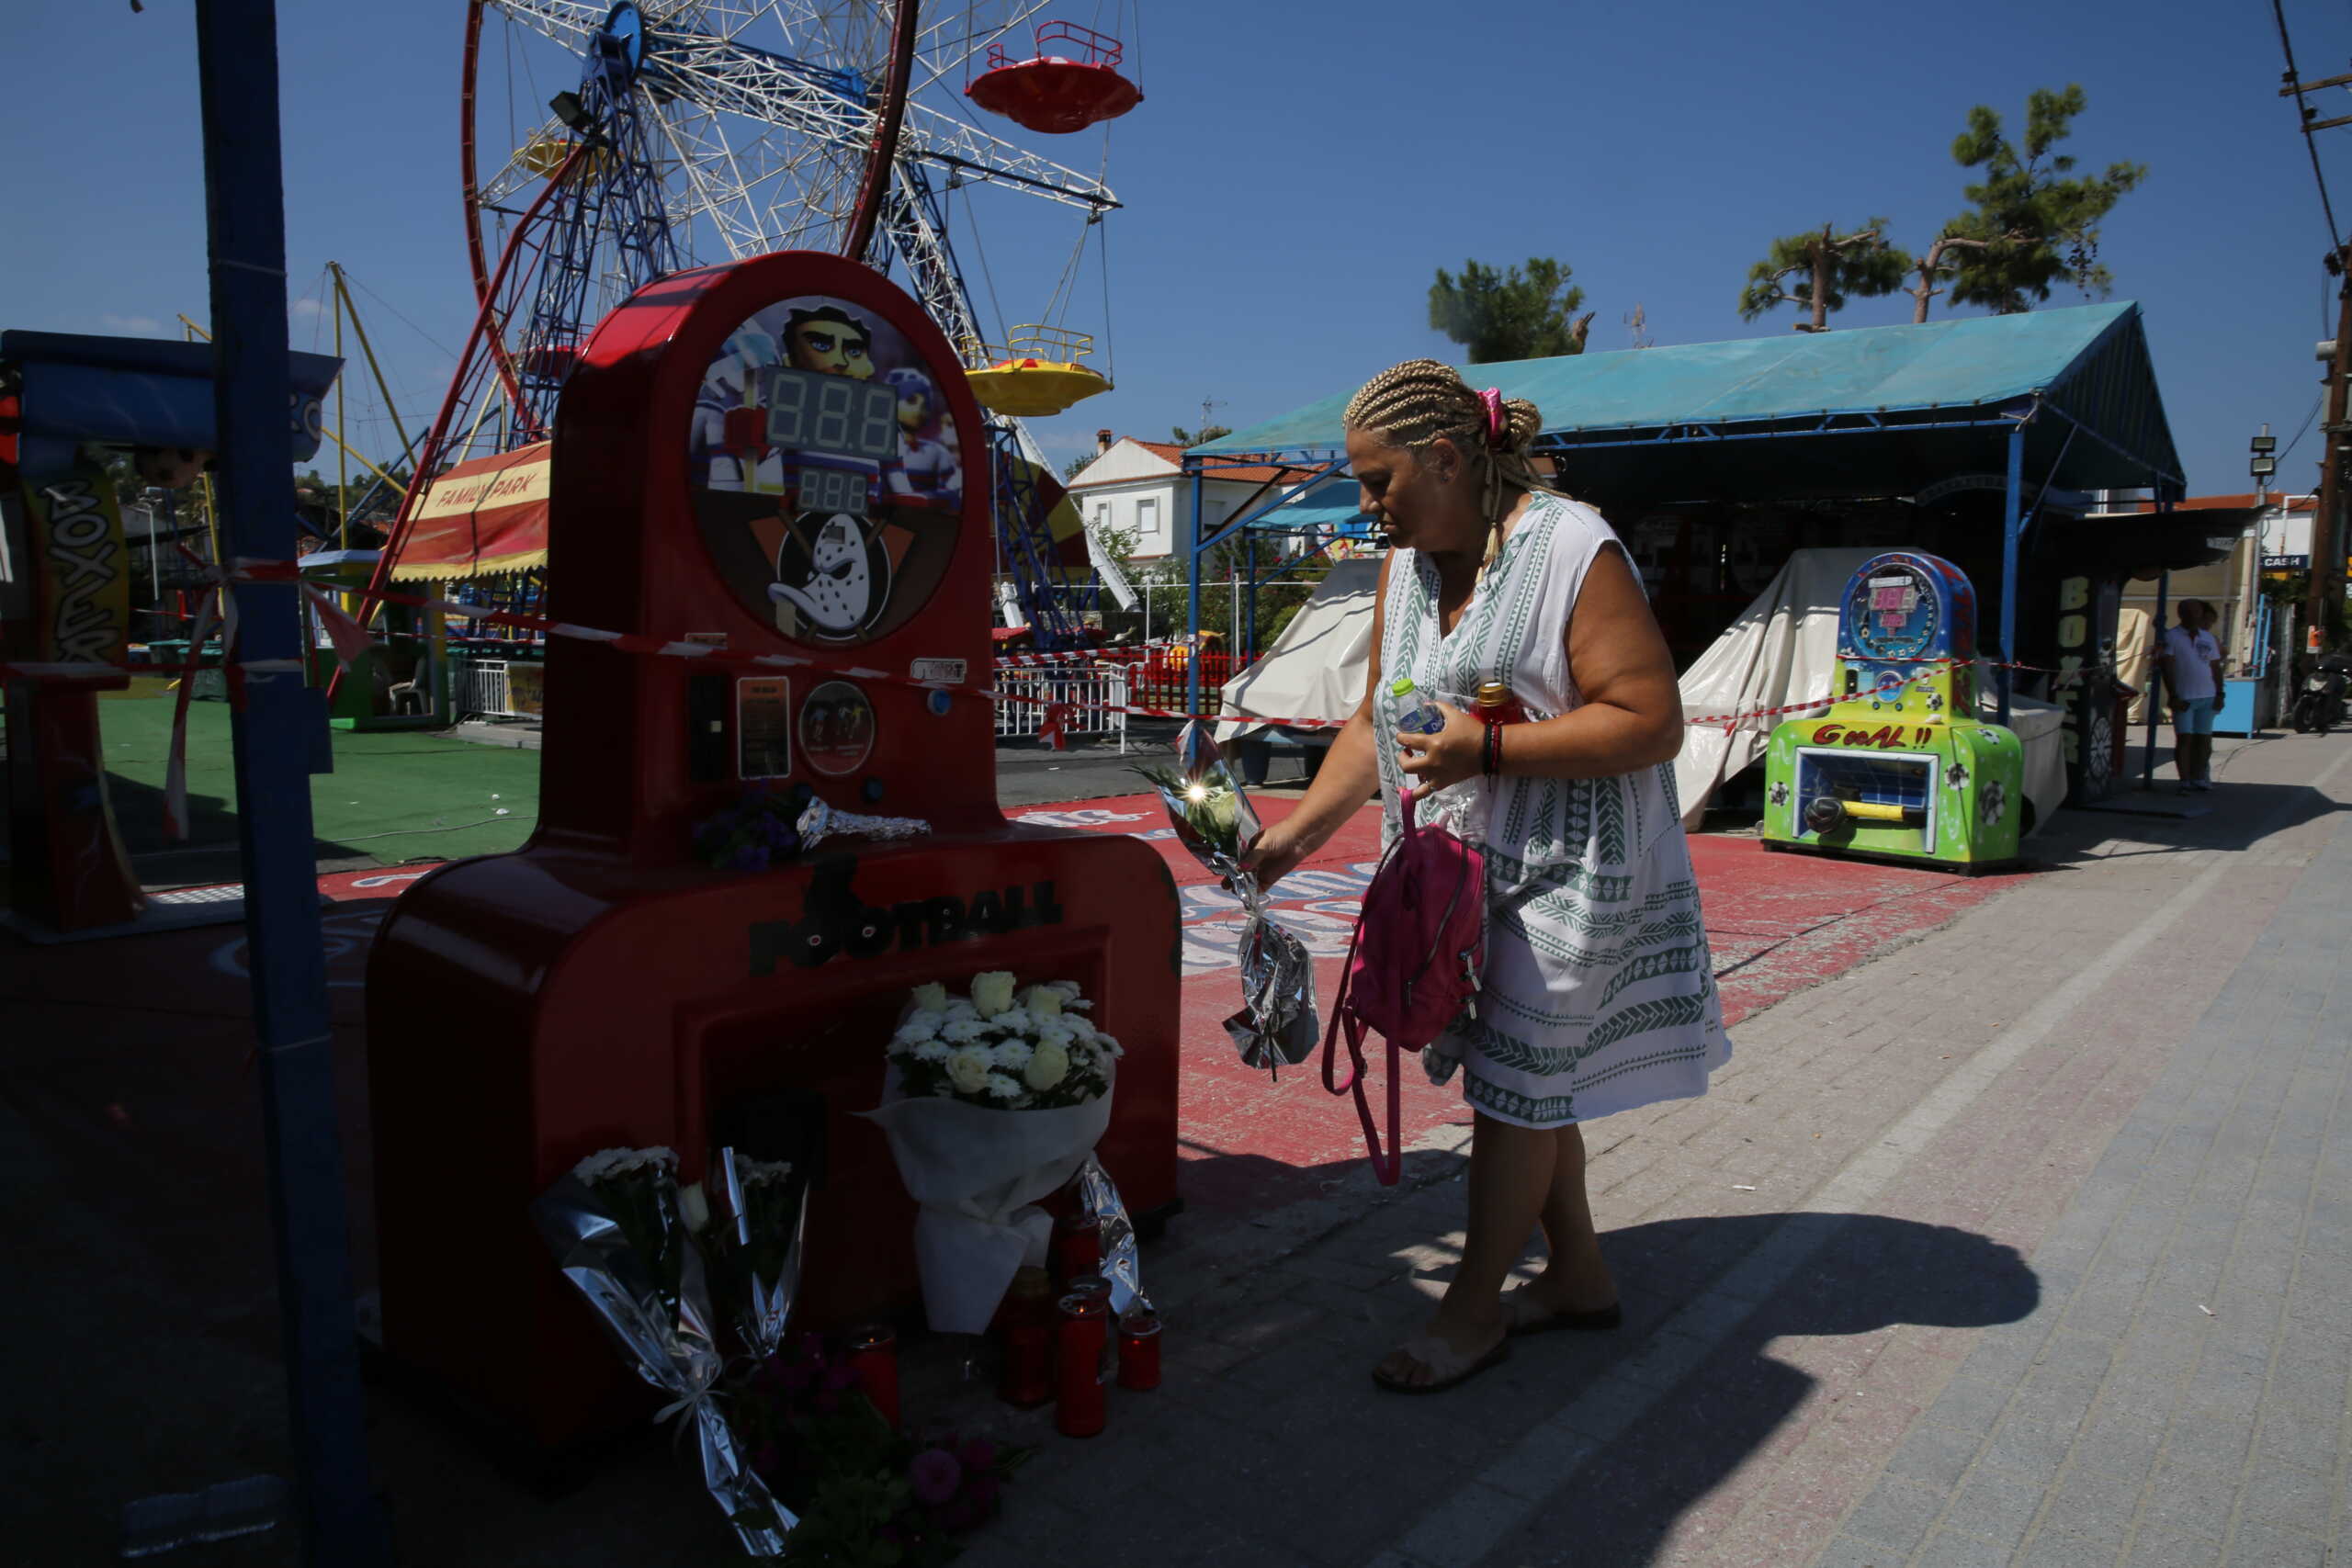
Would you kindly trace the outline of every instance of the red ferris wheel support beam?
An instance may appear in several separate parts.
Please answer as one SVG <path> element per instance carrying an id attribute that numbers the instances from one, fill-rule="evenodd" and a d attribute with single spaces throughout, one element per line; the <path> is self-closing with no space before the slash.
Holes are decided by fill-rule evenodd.
<path id="1" fill-rule="evenodd" d="M 475 119 L 476 78 L 485 0 L 469 0 L 463 52 L 460 103 L 461 176 L 469 261 L 479 300 L 487 305 L 492 297 L 493 281 L 482 241 Z M 501 329 L 490 333 L 490 352 L 510 407 L 521 417 L 526 407 Z M 544 201 L 544 192 L 530 210 L 535 213 Z M 552 190 L 561 176 L 560 173 L 547 186 Z M 532 220 L 527 213 L 522 223 Z"/>
<path id="2" fill-rule="evenodd" d="M 877 223 L 882 201 L 894 172 L 895 155 L 901 130 L 918 33 L 919 0 L 899 0 L 895 19 L 890 66 L 869 159 L 842 254 L 862 264 Z"/>

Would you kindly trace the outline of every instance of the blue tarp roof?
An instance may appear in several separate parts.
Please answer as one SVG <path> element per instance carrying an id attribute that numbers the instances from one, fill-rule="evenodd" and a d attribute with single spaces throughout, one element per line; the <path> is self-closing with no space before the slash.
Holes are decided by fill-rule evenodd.
<path id="1" fill-rule="evenodd" d="M 1337 477 L 1318 482 L 1295 502 L 1254 514 L 1255 525 L 1269 529 L 1304 529 L 1310 527 L 1328 527 L 1342 533 L 1370 533 L 1371 524 L 1359 508 L 1360 489 L 1351 478 Z"/>
<path id="2" fill-rule="evenodd" d="M 2030 439 L 2029 477 L 2057 478 L 2076 488 L 2125 488 L 2179 479 L 2179 463 L 2157 394 L 2138 306 L 2124 302 L 1939 321 L 1464 367 L 1465 379 L 1535 402 L 1545 417 L 1540 448 L 1559 454 L 1566 477 L 1605 489 L 1630 479 L 1628 442 L 1648 448 L 1638 463 L 1655 471 L 1662 443 L 1673 443 L 1684 489 L 1826 494 L 1914 483 L 1961 468 L 1999 465 L 1998 429 L 1980 434 L 1917 427 L 2010 418 L 2044 404 L 2085 423 L 2098 439 L 2074 443 L 2061 476 L 2048 474 L 2067 433 L 2067 420 L 2037 417 Z M 1341 416 L 1351 392 L 1342 392 L 1189 451 L 1186 457 L 1333 450 L 1343 445 Z M 1789 441 L 1736 441 L 1736 436 L 1834 434 L 1819 461 L 1792 463 Z M 1690 463 L 1708 442 L 1738 446 L 1737 457 Z"/>

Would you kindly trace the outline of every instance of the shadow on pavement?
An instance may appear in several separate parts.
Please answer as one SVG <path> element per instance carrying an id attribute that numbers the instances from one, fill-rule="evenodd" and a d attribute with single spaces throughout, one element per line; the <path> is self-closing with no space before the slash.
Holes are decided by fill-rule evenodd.
<path id="1" fill-rule="evenodd" d="M 1527 1528 L 1498 1548 L 1517 1562 L 1646 1564 L 1674 1524 L 1775 1438 L 1816 1386 L 1816 1379 L 1774 1356 L 1775 1344 L 1792 1338 L 1855 1337 L 1905 1324 L 1972 1328 L 2015 1321 L 2033 1312 L 2041 1297 L 2039 1280 L 2016 1250 L 1972 1233 L 1890 1217 L 1776 1213 L 1659 1222 L 1608 1233 L 1602 1242 L 1634 1317 L 1653 1327 L 1711 1278 L 1785 1225 L 1819 1249 L 1785 1286 L 1737 1324 L 1713 1354 L 1573 1475 Z M 1619 1335 L 1614 1345 L 1558 1343 L 1577 1336 L 1522 1342 L 1524 1357 L 1601 1370 L 1637 1348 Z M 1890 1450 L 1914 1413 L 1889 1399 L 1879 1411 L 1850 1407 L 1860 1420 L 1883 1419 Z M 1855 1347 L 1853 1373 L 1859 1379 L 1875 1348 Z"/>

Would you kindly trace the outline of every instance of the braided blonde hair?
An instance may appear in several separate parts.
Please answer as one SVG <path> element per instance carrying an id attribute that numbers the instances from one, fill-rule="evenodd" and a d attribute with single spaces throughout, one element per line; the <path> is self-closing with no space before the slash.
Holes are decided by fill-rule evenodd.
<path id="1" fill-rule="evenodd" d="M 1486 401 L 1452 367 L 1428 358 L 1400 363 L 1373 378 L 1351 398 L 1343 416 L 1343 425 L 1421 458 L 1440 436 L 1452 440 L 1472 475 L 1482 480 L 1482 512 L 1489 529 L 1481 570 L 1493 560 L 1499 547 L 1501 520 L 1515 496 L 1529 491 L 1559 492 L 1532 468 L 1529 448 L 1541 429 L 1541 411 L 1524 399 L 1502 400 L 1503 431 L 1492 444 Z"/>

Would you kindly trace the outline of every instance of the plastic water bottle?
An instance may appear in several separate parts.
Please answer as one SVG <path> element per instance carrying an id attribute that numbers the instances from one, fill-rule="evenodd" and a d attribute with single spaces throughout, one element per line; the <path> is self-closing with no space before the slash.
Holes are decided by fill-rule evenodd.
<path id="1" fill-rule="evenodd" d="M 1397 725 L 1398 732 L 1428 735 L 1439 733 L 1444 728 L 1445 718 L 1442 711 L 1434 702 L 1424 702 L 1401 716 Z M 1392 694 L 1400 700 L 1411 694 L 1416 689 L 1415 683 L 1410 677 L 1399 677 L 1391 684 Z"/>

